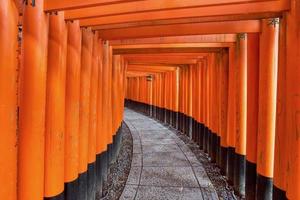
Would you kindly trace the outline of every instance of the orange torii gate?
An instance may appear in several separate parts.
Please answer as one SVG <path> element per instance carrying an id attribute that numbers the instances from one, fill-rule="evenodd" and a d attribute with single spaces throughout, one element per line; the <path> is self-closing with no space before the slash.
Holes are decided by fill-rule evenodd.
<path id="1" fill-rule="evenodd" d="M 238 193 L 249 199 L 300 199 L 299 136 L 299 65 L 300 61 L 299 38 L 300 3 L 296 0 L 244 0 L 182 1 L 176 0 L 161 4 L 154 0 L 45 0 L 33 1 L 4 0 L 0 2 L 0 128 L 3 132 L 0 141 L 0 152 L 3 156 L 0 160 L 0 199 L 18 200 L 67 198 L 92 199 L 101 194 L 101 185 L 107 177 L 107 165 L 114 160 L 117 151 L 124 107 L 123 102 L 127 90 L 127 100 L 134 99 L 136 106 L 142 98 L 143 106 L 150 106 L 151 114 L 187 134 L 200 145 L 221 168 Z M 158 65 L 167 65 L 175 70 L 157 70 Z M 156 57 L 149 54 L 161 54 Z M 147 69 L 144 65 L 154 67 Z"/>

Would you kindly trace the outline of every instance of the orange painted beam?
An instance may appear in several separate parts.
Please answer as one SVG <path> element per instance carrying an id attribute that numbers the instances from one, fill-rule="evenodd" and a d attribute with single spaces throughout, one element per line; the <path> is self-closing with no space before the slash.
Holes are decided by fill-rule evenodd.
<path id="1" fill-rule="evenodd" d="M 138 57 L 153 57 L 157 56 L 164 57 L 164 56 L 175 57 L 179 56 L 179 57 L 183 56 L 191 58 L 192 57 L 201 57 L 209 55 L 206 53 L 152 53 L 150 54 L 143 54 L 145 55 L 137 54 L 124 55 L 122 56 L 124 59 L 128 59 Z"/>
<path id="2" fill-rule="evenodd" d="M 184 1 L 180 0 L 164 1 L 150 0 L 145 1 L 135 1 L 123 4 L 115 4 L 103 6 L 90 7 L 81 9 L 69 10 L 71 11 L 66 11 L 66 19 L 75 19 L 88 18 L 106 16 L 118 15 L 123 14 L 137 13 L 153 11 L 169 10 L 187 8 L 201 7 L 216 6 L 232 4 L 236 4 L 253 3 L 259 2 L 261 0 L 214 0 L 210 1 L 202 0 L 186 0 Z"/>
<path id="3" fill-rule="evenodd" d="M 176 48 L 168 47 L 164 48 L 160 48 L 156 47 L 158 48 L 140 48 L 114 49 L 113 52 L 114 55 L 123 54 L 121 55 L 138 54 L 144 54 L 163 53 L 207 53 L 218 52 L 222 49 L 220 48 L 216 48 L 212 47 L 212 48 L 207 47 L 203 48 L 199 47 L 192 47 Z"/>
<path id="4" fill-rule="evenodd" d="M 126 28 L 106 30 L 102 30 L 100 33 L 101 38 L 110 40 L 130 38 L 141 38 L 165 36 L 175 36 L 190 35 L 213 34 L 228 34 L 244 32 L 246 33 L 250 32 L 260 32 L 260 20 L 246 20 L 244 21 L 234 21 L 214 22 L 210 22 L 187 24 L 163 25 L 150 26 L 140 27 Z M 98 24 L 97 20 L 92 21 L 81 21 L 81 26 L 94 26 Z"/>
<path id="5" fill-rule="evenodd" d="M 136 57 L 138 58 L 128 60 L 129 64 L 142 63 L 147 63 L 152 64 L 150 63 L 165 64 L 196 64 L 198 60 L 199 59 L 187 58 L 180 58 L 172 57 L 174 58 L 166 57 L 167 58 L 151 57 L 153 58 L 149 57 L 150 58 L 144 57 L 145 58 L 141 57 L 140 58 Z"/>
<path id="6" fill-rule="evenodd" d="M 132 1 L 142 1 L 140 0 L 90 0 L 86 1 L 78 0 L 45 0 L 44 3 L 44 9 L 46 12 L 49 11 L 57 11 L 62 10 L 77 9 L 90 7 L 99 6 L 106 6 L 110 4 L 115 4 L 124 3 Z"/>
<path id="7" fill-rule="evenodd" d="M 170 71 L 173 71 L 177 69 L 177 67 L 163 65 L 159 66 L 143 65 L 132 65 L 128 64 L 127 69 L 127 71 L 134 69 L 154 69 L 154 70 L 158 69 Z"/>
<path id="8" fill-rule="evenodd" d="M 149 44 L 131 45 L 116 45 L 112 46 L 113 48 L 113 50 L 118 49 L 146 49 L 151 48 L 149 49 L 160 48 L 214 48 L 227 47 L 231 47 L 235 44 L 233 43 L 179 43 L 177 44 Z M 159 53 L 158 51 L 157 53 Z"/>
<path id="9" fill-rule="evenodd" d="M 216 22 L 220 21 L 219 15 L 223 18 L 227 16 L 232 16 L 236 15 L 235 20 L 241 20 L 244 15 L 264 13 L 280 13 L 283 11 L 289 10 L 290 6 L 290 1 L 286 0 L 275 0 L 273 1 L 263 1 L 241 4 L 232 4 L 217 6 L 207 6 L 192 8 L 179 9 L 160 11 L 145 12 L 129 14 L 125 14 L 108 16 L 100 17 L 85 19 L 81 20 L 82 26 L 86 26 L 91 25 L 95 26 L 98 25 L 102 25 L 135 22 L 151 21 L 155 20 L 176 19 L 182 18 L 203 17 L 214 17 L 209 20 Z M 255 16 L 251 17 L 255 19 Z"/>
<path id="10" fill-rule="evenodd" d="M 111 40 L 110 43 L 112 45 L 127 45 L 148 44 L 161 44 L 188 43 L 209 43 L 232 42 L 236 42 L 236 34 L 220 34 L 212 35 L 214 34 L 210 35 L 202 35 L 182 36 L 176 36 L 164 37 L 144 38 L 125 39 L 121 40 Z"/>

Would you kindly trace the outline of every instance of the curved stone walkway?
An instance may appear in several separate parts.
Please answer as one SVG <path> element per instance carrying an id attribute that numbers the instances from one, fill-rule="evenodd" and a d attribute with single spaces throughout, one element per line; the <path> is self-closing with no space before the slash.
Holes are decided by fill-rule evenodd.
<path id="1" fill-rule="evenodd" d="M 187 200 L 218 199 L 216 192 L 203 167 L 189 148 L 169 129 L 153 119 L 128 109 L 125 110 L 125 121 L 131 131 L 133 139 L 133 156 L 131 170 L 123 193 L 120 199 L 123 200 Z"/>

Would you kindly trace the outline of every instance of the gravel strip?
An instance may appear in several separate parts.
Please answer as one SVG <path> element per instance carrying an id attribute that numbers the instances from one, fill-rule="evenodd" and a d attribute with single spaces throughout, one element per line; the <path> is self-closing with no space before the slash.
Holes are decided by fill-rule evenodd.
<path id="1" fill-rule="evenodd" d="M 123 121 L 122 126 L 122 143 L 119 154 L 115 163 L 112 163 L 109 168 L 108 180 L 104 184 L 103 191 L 104 197 L 101 198 L 101 200 L 118 200 L 120 197 L 126 184 L 127 179 L 130 171 L 132 159 L 133 146 L 133 142 L 131 134 L 129 129 L 125 123 Z"/>

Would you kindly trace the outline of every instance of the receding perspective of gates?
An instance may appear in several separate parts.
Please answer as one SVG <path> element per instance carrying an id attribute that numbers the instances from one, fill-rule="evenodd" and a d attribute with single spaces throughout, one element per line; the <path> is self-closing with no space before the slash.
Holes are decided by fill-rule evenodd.
<path id="1" fill-rule="evenodd" d="M 209 197 L 204 195 L 201 183 L 189 158 L 181 148 L 186 149 L 192 144 L 201 153 L 189 152 L 188 156 L 202 156 L 208 158 L 210 167 L 217 170 L 234 193 L 233 198 L 252 200 L 300 200 L 300 0 L 0 0 L 0 196 L 0 200 L 92 200 L 105 199 L 104 189 L 110 180 L 115 178 L 112 174 L 113 165 L 122 161 L 123 141 L 123 127 L 127 126 L 131 132 L 133 144 L 132 163 L 139 157 L 141 161 L 139 183 L 130 184 L 131 172 L 138 168 L 132 165 L 121 199 L 224 199 L 218 192 Z M 163 157 L 185 155 L 182 168 L 172 168 L 173 163 L 169 163 L 164 169 L 180 170 L 191 169 L 192 177 L 199 182 L 195 187 L 173 186 L 174 194 L 168 197 L 168 186 L 144 185 L 145 174 L 151 166 L 147 161 L 161 168 L 147 154 L 157 150 Z M 152 138 L 168 141 L 165 148 Z M 208 164 L 198 158 L 196 166 L 201 167 Z M 157 186 L 158 193 L 154 195 L 148 188 Z M 144 141 L 147 134 L 151 135 L 152 144 Z M 129 187 L 135 195 L 126 197 Z M 143 149 L 137 154 L 135 144 Z M 204 179 L 211 184 L 213 178 Z M 179 179 L 186 180 L 183 174 Z M 171 137 L 170 141 L 163 137 Z"/>

